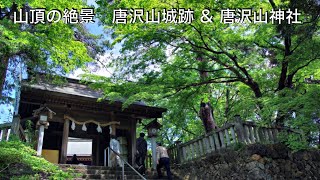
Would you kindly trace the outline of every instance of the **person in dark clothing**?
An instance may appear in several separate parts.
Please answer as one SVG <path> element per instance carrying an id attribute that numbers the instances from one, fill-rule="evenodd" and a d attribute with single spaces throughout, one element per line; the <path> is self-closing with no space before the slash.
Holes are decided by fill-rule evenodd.
<path id="1" fill-rule="evenodd" d="M 170 161 L 167 150 L 165 147 L 164 148 L 160 142 L 159 143 L 158 141 L 156 150 L 157 158 L 157 169 L 158 177 L 161 178 L 162 178 L 161 168 L 164 166 L 166 170 L 168 179 L 171 180 L 172 180 L 172 177 L 170 169 Z"/>
<path id="2" fill-rule="evenodd" d="M 77 158 L 77 156 L 78 155 L 74 154 L 71 161 L 71 164 L 79 164 L 79 162 Z"/>
<path id="3" fill-rule="evenodd" d="M 140 133 L 140 137 L 137 139 L 136 144 L 137 149 L 136 158 L 136 163 L 138 166 L 138 170 L 140 174 L 144 175 L 145 173 L 146 168 L 145 167 L 145 158 L 147 154 L 147 143 L 145 139 L 144 138 L 145 134 L 144 133 Z"/>

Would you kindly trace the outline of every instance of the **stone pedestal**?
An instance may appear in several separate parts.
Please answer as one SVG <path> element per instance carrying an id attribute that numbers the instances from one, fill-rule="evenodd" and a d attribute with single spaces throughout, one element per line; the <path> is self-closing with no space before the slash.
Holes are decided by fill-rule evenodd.
<path id="1" fill-rule="evenodd" d="M 44 135 L 44 125 L 41 125 L 39 128 L 38 140 L 37 149 L 37 156 L 41 156 L 42 152 L 43 141 Z"/>
<path id="2" fill-rule="evenodd" d="M 38 139 L 37 148 L 37 156 L 41 156 L 42 152 L 43 143 L 44 133 L 44 129 L 47 129 L 49 125 L 49 122 L 45 120 L 41 120 L 41 117 L 40 119 L 37 123 L 37 127 L 39 127 Z"/>
<path id="3" fill-rule="evenodd" d="M 152 156 L 152 168 L 155 169 L 156 169 L 157 162 L 156 147 L 157 146 L 156 143 L 156 137 L 151 137 L 151 142 Z"/>

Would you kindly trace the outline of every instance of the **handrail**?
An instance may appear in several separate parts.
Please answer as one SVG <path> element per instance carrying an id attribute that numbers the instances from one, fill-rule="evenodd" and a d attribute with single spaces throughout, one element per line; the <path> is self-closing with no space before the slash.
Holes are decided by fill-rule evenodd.
<path id="1" fill-rule="evenodd" d="M 213 130 L 212 132 L 205 134 L 199 136 L 194 139 L 191 140 L 187 142 L 183 143 L 180 144 L 181 148 L 182 146 L 186 146 L 202 139 L 212 135 L 216 133 L 222 132 L 228 129 L 229 128 L 236 126 L 232 123 L 230 123 L 221 128 Z"/>
<path id="2" fill-rule="evenodd" d="M 19 124 L 19 132 L 18 130 L 20 138 L 22 141 L 26 141 L 26 137 L 23 127 L 22 128 L 21 124 Z"/>
<path id="3" fill-rule="evenodd" d="M 216 129 L 209 133 L 200 136 L 196 138 L 186 142 L 182 143 L 180 142 L 169 148 L 168 151 L 169 155 L 173 162 L 180 163 L 184 163 L 193 159 L 201 157 L 216 151 L 230 147 L 232 144 L 240 142 L 240 143 L 251 144 L 259 142 L 260 143 L 274 143 L 279 141 L 278 136 L 279 132 L 283 131 L 287 131 L 289 133 L 296 133 L 300 135 L 300 138 L 304 138 L 304 133 L 300 130 L 285 127 L 267 126 L 259 126 L 253 122 L 243 121 L 231 123 L 225 124 L 223 128 Z"/>
<path id="4" fill-rule="evenodd" d="M 119 155 L 121 154 L 119 154 L 111 148 L 109 147 L 108 146 L 105 150 L 106 152 L 106 149 L 109 149 L 118 156 L 121 160 L 122 161 L 126 164 L 138 175 L 144 180 L 146 180 L 146 178 L 142 176 L 139 172 L 126 161 Z M 122 179 L 124 180 L 124 165 L 123 163 L 122 170 Z M 106 161 L 106 156 L 105 159 Z"/>

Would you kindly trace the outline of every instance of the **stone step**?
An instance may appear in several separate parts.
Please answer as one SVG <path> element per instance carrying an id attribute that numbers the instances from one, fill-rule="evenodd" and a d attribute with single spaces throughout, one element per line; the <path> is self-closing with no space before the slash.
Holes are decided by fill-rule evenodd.
<path id="1" fill-rule="evenodd" d="M 98 179 L 93 179 L 79 178 L 75 178 L 72 180 L 96 180 Z M 163 179 L 165 178 L 160 179 L 156 178 L 147 178 L 145 179 L 159 180 L 169 180 L 167 178 Z M 120 178 L 116 179 L 106 179 L 109 180 L 122 180 L 121 176 Z M 136 178 L 138 179 L 124 179 L 127 180 L 141 180 L 141 178 Z"/>
<path id="2" fill-rule="evenodd" d="M 88 174 L 111 174 L 118 173 L 116 174 L 122 173 L 122 170 L 102 170 L 86 169 L 73 169 L 73 172 L 77 173 Z M 132 170 L 125 170 L 124 173 L 128 175 L 132 175 L 137 174 Z M 68 169 L 64 169 L 62 170 L 66 170 Z"/>
<path id="3" fill-rule="evenodd" d="M 81 177 L 83 178 L 96 179 L 103 178 L 101 179 L 105 178 L 109 179 L 117 177 L 122 177 L 122 174 L 120 173 L 116 173 L 118 174 L 83 174 Z M 125 174 L 125 177 L 128 179 L 134 179 L 138 178 L 139 180 L 140 176 L 136 174 L 130 174 L 132 175 Z M 157 179 L 157 175 L 151 175 L 147 174 L 145 177 L 145 178 L 150 179 Z"/>
<path id="4" fill-rule="evenodd" d="M 67 170 L 71 169 L 75 173 L 80 174 L 80 176 L 75 176 L 74 180 L 93 179 L 106 179 L 110 180 L 115 179 L 121 180 L 122 178 L 122 168 L 120 167 L 115 168 L 100 166 L 96 166 L 76 165 L 66 164 L 62 164 L 58 166 L 60 166 L 62 170 Z M 130 180 L 134 180 L 141 179 L 139 175 L 138 175 L 129 167 L 125 167 L 124 169 L 125 179 Z M 148 170 L 150 171 L 146 171 L 146 175 L 145 178 L 148 179 L 158 179 L 156 171 L 152 171 Z M 167 174 L 163 170 L 163 175 Z M 164 176 L 163 180 L 167 178 L 165 177 Z"/>
<path id="5" fill-rule="evenodd" d="M 160 179 L 157 177 L 144 177 L 148 180 L 166 180 L 168 179 L 165 177 L 163 177 Z M 97 178 L 75 178 L 72 180 L 96 180 L 100 178 L 95 179 Z M 104 179 L 111 180 L 122 180 L 122 177 L 121 176 L 117 178 L 101 178 L 99 179 L 103 179 L 106 180 Z M 124 179 L 129 180 L 141 180 L 140 176 L 139 178 L 128 178 L 128 177 Z"/>
<path id="6" fill-rule="evenodd" d="M 116 179 L 121 180 L 122 178 L 122 176 L 120 175 L 110 175 L 106 176 L 102 175 L 85 175 L 83 176 L 75 179 Z M 157 180 L 168 179 L 164 176 L 160 179 L 156 176 L 145 176 L 146 179 L 152 179 L 156 180 L 157 178 Z M 125 175 L 125 179 L 138 179 L 142 180 L 141 179 L 138 175 L 133 176 L 129 176 Z"/>
<path id="7" fill-rule="evenodd" d="M 58 165 L 63 169 L 71 168 L 72 169 L 87 169 L 102 170 L 115 170 L 115 169 L 119 170 L 119 169 L 121 170 L 122 168 L 120 167 L 116 167 L 118 168 L 112 167 L 99 166 L 95 166 L 79 165 L 63 164 Z M 130 167 L 126 166 L 124 168 L 126 170 L 133 170 Z"/>
<path id="8" fill-rule="evenodd" d="M 108 175 L 100 174 L 86 174 L 82 176 L 82 178 L 91 179 L 116 179 L 117 176 L 119 180 L 122 177 L 121 174 L 106 174 Z M 124 179 L 139 179 L 139 176 L 137 175 L 126 175 L 125 173 L 125 177 L 127 177 Z"/>

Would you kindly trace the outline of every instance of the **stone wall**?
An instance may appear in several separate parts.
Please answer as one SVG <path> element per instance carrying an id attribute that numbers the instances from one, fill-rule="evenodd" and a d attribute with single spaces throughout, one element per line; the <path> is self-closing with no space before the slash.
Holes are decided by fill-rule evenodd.
<path id="1" fill-rule="evenodd" d="M 185 180 L 197 180 L 204 179 L 208 180 L 217 179 L 229 179 L 227 180 L 236 179 L 260 180 L 295 179 L 320 179 L 320 150 L 311 150 L 293 153 L 285 146 L 281 144 L 267 145 L 255 144 L 242 148 L 242 150 L 235 151 L 232 149 L 227 149 L 207 156 L 195 161 L 181 165 L 171 165 L 173 174 Z"/>

